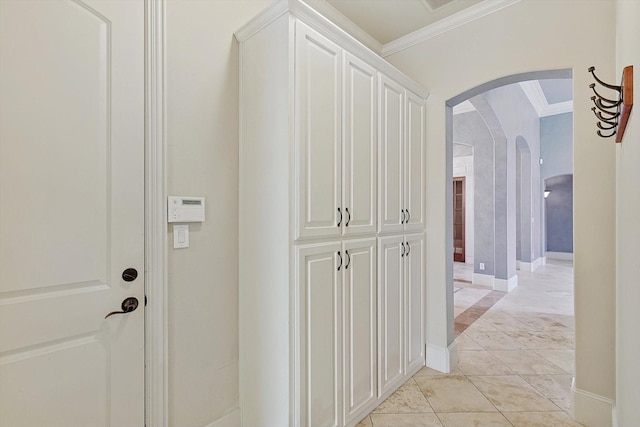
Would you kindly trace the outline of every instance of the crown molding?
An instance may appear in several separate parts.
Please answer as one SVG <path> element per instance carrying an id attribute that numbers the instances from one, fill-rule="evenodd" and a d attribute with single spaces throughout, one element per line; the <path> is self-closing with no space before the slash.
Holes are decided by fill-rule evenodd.
<path id="1" fill-rule="evenodd" d="M 325 0 L 300 0 L 302 1 L 328 19 L 347 33 L 372 50 L 380 56 L 383 48 L 382 42 L 381 43 L 347 17 Z"/>
<path id="2" fill-rule="evenodd" d="M 453 107 L 453 114 L 455 115 L 476 111 L 476 109 L 473 105 L 469 100 L 466 100 L 458 104 Z"/>
<path id="3" fill-rule="evenodd" d="M 504 8 L 508 7 L 521 1 L 522 0 L 487 0 L 476 5 L 470 7 L 448 17 L 386 44 L 382 45 L 381 56 L 386 57 L 404 50 L 417 44 L 476 20 L 494 13 Z"/>
<path id="4" fill-rule="evenodd" d="M 567 101 L 553 104 L 549 104 L 538 80 L 534 80 L 530 81 L 526 81 L 518 83 L 531 103 L 536 112 L 539 117 L 543 117 L 571 112 L 573 111 L 573 101 Z"/>

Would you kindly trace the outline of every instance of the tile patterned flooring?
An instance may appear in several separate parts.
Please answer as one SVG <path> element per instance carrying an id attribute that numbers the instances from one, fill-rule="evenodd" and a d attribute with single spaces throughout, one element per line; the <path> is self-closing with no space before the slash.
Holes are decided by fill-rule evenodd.
<path id="1" fill-rule="evenodd" d="M 518 272 L 519 286 L 509 294 L 471 284 L 472 271 L 464 264 L 456 263 L 454 275 L 455 329 L 459 355 L 459 366 L 448 375 L 425 367 L 363 420 L 357 427 L 572 427 L 582 426 L 569 417 L 572 378 L 574 373 L 573 270 L 570 262 L 551 262 L 532 273 Z"/>

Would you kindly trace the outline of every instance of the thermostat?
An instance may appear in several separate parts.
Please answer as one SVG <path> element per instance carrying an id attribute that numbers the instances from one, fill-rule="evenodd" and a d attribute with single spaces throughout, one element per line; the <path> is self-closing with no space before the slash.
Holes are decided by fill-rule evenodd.
<path id="1" fill-rule="evenodd" d="M 203 197 L 168 196 L 168 211 L 167 215 L 169 223 L 200 222 L 204 222 L 205 218 L 205 199 Z"/>

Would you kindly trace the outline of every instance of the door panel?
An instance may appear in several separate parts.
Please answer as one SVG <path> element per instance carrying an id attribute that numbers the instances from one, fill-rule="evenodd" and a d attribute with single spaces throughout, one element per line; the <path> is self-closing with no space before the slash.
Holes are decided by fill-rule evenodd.
<path id="1" fill-rule="evenodd" d="M 402 221 L 403 197 L 403 144 L 403 87 L 383 75 L 380 79 L 379 141 L 379 158 L 380 162 L 379 175 L 379 199 L 380 203 L 379 222 L 379 232 L 384 233 L 402 232 L 404 228 Z"/>
<path id="2" fill-rule="evenodd" d="M 379 385 L 378 396 L 380 396 L 397 385 L 403 380 L 404 370 L 404 339 L 403 304 L 404 306 L 402 279 L 403 274 L 402 251 L 403 236 L 380 238 L 378 246 L 379 253 L 378 270 L 378 362 L 378 381 Z"/>
<path id="3" fill-rule="evenodd" d="M 298 215 L 297 238 L 331 236 L 341 236 L 340 219 L 346 217 L 341 205 L 341 132 L 342 102 L 341 98 L 342 84 L 342 50 L 336 45 L 301 23 L 296 23 L 296 111 L 299 115 L 296 143 L 298 176 L 296 194 Z"/>
<path id="4" fill-rule="evenodd" d="M 369 233 L 376 233 L 376 187 L 377 151 L 376 139 L 377 103 L 377 74 L 374 68 L 350 55 L 345 53 L 345 82 L 344 134 L 343 201 L 342 205 L 347 216 L 343 230 L 346 235 Z"/>
<path id="5" fill-rule="evenodd" d="M 375 267 L 376 262 L 376 239 L 346 241 L 343 246 L 347 256 L 344 273 L 344 345 L 345 423 L 348 424 L 361 415 L 361 410 L 376 399 L 376 275 Z"/>
<path id="6" fill-rule="evenodd" d="M 463 177 L 453 178 L 453 225 L 454 261 L 459 262 L 466 262 L 465 245 L 465 183 L 466 179 Z"/>
<path id="7" fill-rule="evenodd" d="M 300 365 L 301 415 L 302 425 L 306 427 L 332 427 L 341 425 L 340 403 L 342 399 L 342 371 L 341 294 L 340 285 L 344 260 L 339 243 L 298 247 L 297 252 L 299 308 L 300 352 Z M 341 263 L 341 271 L 337 269 Z"/>
<path id="8" fill-rule="evenodd" d="M 420 231 L 424 229 L 425 223 L 425 180 L 426 176 L 425 163 L 425 101 L 413 93 L 406 91 L 406 153 L 405 166 L 406 188 L 405 192 L 406 200 L 404 207 L 409 211 L 409 218 L 405 225 L 405 232 L 416 231 Z"/>
<path id="9" fill-rule="evenodd" d="M 406 295 L 405 312 L 407 340 L 406 347 L 407 361 L 406 372 L 414 372 L 425 364 L 425 333 L 424 328 L 425 322 L 424 315 L 426 274 L 425 267 L 425 245 L 424 234 L 414 234 L 406 236 L 405 242 L 407 250 L 404 259 L 405 266 L 404 285 Z"/>
<path id="10" fill-rule="evenodd" d="M 123 299 L 130 296 L 144 302 L 144 1 L 138 0 L 124 2 L 41 0 L 43 1 L 0 1 L 0 213 L 0 426 L 62 425 L 67 426 L 135 426 L 144 425 L 144 304 L 132 313 L 103 319 L 108 312 L 119 309 Z M 123 282 L 121 272 L 128 267 L 136 268 L 140 274 L 134 282 Z"/>

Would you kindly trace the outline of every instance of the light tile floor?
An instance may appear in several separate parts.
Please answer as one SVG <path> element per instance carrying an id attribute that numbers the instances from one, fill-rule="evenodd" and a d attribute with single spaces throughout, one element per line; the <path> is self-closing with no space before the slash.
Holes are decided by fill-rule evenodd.
<path id="1" fill-rule="evenodd" d="M 499 293 L 470 283 L 471 268 L 456 262 L 454 274 L 456 278 L 454 295 L 459 365 L 451 374 L 444 374 L 425 367 L 363 420 L 357 427 L 527 427 L 581 426 L 568 415 L 570 404 L 570 387 L 574 370 L 573 269 L 570 262 L 554 262 L 541 267 L 533 273 L 519 272 L 519 286 L 509 294 Z"/>

